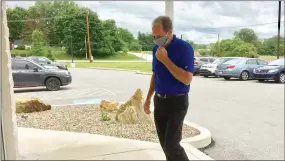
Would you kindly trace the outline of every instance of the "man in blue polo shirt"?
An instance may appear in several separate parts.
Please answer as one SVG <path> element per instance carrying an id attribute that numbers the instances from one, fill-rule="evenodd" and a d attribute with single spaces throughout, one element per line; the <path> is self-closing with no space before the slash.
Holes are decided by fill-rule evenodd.
<path id="1" fill-rule="evenodd" d="M 147 97 L 144 104 L 144 110 L 148 115 L 150 112 L 151 99 L 154 93 L 154 116 L 156 128 L 160 143 L 168 161 L 182 161 L 189 160 L 185 151 L 180 144 L 182 137 L 182 130 L 184 118 L 187 113 L 189 103 L 188 100 L 188 95 L 194 71 L 194 49 L 190 44 L 176 37 L 172 32 L 173 28 L 172 21 L 168 16 L 158 16 L 153 22 L 152 27 L 152 31 L 156 45 L 153 49 L 153 62 L 152 66 L 153 72 Z"/>

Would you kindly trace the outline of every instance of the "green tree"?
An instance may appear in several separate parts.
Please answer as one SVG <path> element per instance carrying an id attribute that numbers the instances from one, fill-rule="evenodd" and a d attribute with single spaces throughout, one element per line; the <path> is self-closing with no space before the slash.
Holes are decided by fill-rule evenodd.
<path id="1" fill-rule="evenodd" d="M 132 33 L 127 29 L 122 28 L 118 28 L 117 33 L 118 31 L 118 37 L 125 42 L 129 44 L 130 44 L 134 41 L 134 37 Z"/>
<path id="2" fill-rule="evenodd" d="M 254 31 L 253 29 L 244 28 L 238 31 L 235 31 L 234 34 L 235 38 L 240 38 L 238 39 L 245 41 L 243 42 L 252 43 L 258 40 L 258 36 L 257 35 Z"/>
<path id="3" fill-rule="evenodd" d="M 230 56 L 247 57 L 258 57 L 257 51 L 256 47 L 252 44 L 251 43 L 247 43 L 243 41 L 238 38 L 233 38 L 235 39 L 226 39 L 221 41 L 220 44 L 220 50 L 221 56 Z M 217 47 L 218 43 L 216 43 L 213 48 L 217 49 Z M 217 53 L 218 52 L 215 52 L 215 56 Z M 214 50 L 215 49 L 211 50 L 214 51 Z"/>
<path id="4" fill-rule="evenodd" d="M 153 48 L 155 44 L 154 43 L 153 35 L 149 33 L 143 33 L 139 32 L 138 35 L 138 39 L 139 43 L 142 47 L 142 50 L 145 51 L 151 51 Z"/>
<path id="5" fill-rule="evenodd" d="M 22 33 L 24 28 L 25 22 L 27 15 L 28 12 L 27 9 L 19 7 L 15 7 L 14 9 L 7 9 L 7 16 L 9 31 L 9 38 L 12 42 L 16 40 L 21 39 L 20 37 Z"/>
<path id="6" fill-rule="evenodd" d="M 129 49 L 132 51 L 142 51 L 142 46 L 138 43 L 140 42 L 134 41 L 130 43 L 130 45 Z"/>
<path id="7" fill-rule="evenodd" d="M 32 47 L 30 51 L 30 55 L 42 56 L 46 55 L 46 49 L 45 47 L 43 33 L 39 30 L 34 30 L 32 34 Z"/>
<path id="8" fill-rule="evenodd" d="M 273 37 L 266 39 L 262 42 L 263 50 L 264 48 L 264 53 L 261 55 L 272 55 L 276 56 L 277 54 L 277 47 L 278 43 L 277 45 L 278 40 L 277 36 L 273 36 Z M 284 50 L 284 46 L 285 40 L 284 42 L 284 37 L 280 37 L 280 55 L 284 55 L 285 54 Z"/>

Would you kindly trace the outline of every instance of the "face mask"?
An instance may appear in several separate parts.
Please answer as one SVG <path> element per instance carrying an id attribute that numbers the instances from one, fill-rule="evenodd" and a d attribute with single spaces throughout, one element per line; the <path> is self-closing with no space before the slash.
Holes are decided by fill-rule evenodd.
<path id="1" fill-rule="evenodd" d="M 161 47 L 162 46 L 164 46 L 167 42 L 169 38 L 167 34 L 166 35 L 160 38 L 154 40 L 155 44 L 156 44 Z"/>

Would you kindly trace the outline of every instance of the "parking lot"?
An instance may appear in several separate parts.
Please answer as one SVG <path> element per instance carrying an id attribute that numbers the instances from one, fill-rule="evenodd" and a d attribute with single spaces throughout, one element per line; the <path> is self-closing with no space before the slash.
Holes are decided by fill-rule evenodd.
<path id="1" fill-rule="evenodd" d="M 228 81 L 218 78 L 204 78 L 196 75 L 191 85 L 190 100 L 190 107 L 186 119 L 203 126 L 209 129 L 215 142 L 213 146 L 205 150 L 211 157 L 217 160 L 222 159 L 251 159 L 284 159 L 284 84 L 280 84 L 268 82 L 262 83 L 253 80 L 249 81 L 229 80 Z M 137 88 L 142 88 L 145 96 L 149 86 L 150 75 L 139 75 L 132 72 L 104 70 L 86 69 L 70 69 L 73 77 L 73 82 L 68 86 L 64 87 L 59 91 L 52 92 L 46 91 L 42 88 L 17 89 L 15 92 L 17 97 L 38 97 L 49 103 L 56 105 L 61 104 L 67 104 L 79 102 L 97 102 L 103 99 L 108 99 L 122 101 L 126 101 Z"/>

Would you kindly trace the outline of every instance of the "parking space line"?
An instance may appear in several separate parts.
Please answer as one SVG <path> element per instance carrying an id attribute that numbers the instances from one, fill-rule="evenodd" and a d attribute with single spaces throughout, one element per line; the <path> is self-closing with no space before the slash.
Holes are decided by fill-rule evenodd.
<path id="1" fill-rule="evenodd" d="M 91 97 L 106 96 L 117 95 L 113 92 L 111 92 L 111 91 L 104 88 L 91 88 L 87 89 L 73 90 L 62 91 L 64 90 L 54 91 L 44 91 L 38 92 L 20 93 L 15 93 L 15 96 L 18 97 L 36 97 L 41 99 L 42 100 L 55 100 L 70 99 L 74 99 Z"/>

